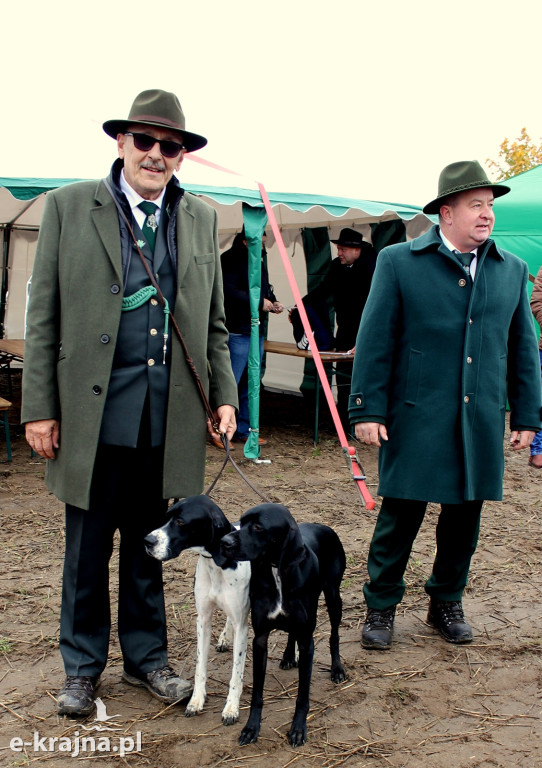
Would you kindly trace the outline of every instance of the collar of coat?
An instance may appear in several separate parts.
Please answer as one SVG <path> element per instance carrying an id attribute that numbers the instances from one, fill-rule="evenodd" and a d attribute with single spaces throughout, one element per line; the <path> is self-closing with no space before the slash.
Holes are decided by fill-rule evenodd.
<path id="1" fill-rule="evenodd" d="M 444 255 L 451 256 L 451 252 L 445 246 L 440 236 L 438 225 L 434 225 L 425 233 L 411 241 L 411 249 L 412 253 L 423 253 L 437 250 Z M 478 259 L 480 260 L 482 256 L 492 256 L 497 259 L 503 261 L 505 260 L 507 252 L 498 246 L 493 239 L 488 239 L 478 248 Z"/>

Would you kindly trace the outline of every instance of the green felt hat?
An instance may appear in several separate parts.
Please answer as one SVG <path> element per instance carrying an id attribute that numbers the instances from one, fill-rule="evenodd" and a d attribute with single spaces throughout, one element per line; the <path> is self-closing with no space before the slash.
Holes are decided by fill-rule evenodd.
<path id="1" fill-rule="evenodd" d="M 480 164 L 476 161 L 459 161 L 446 166 L 442 171 L 439 177 L 438 190 L 438 196 L 423 208 L 423 212 L 427 214 L 438 214 L 447 197 L 460 192 L 478 188 L 491 188 L 495 198 L 506 194 L 511 190 L 508 186 L 492 183 Z"/>
<path id="2" fill-rule="evenodd" d="M 118 134 L 126 132 L 129 126 L 138 125 L 155 127 L 177 131 L 182 134 L 182 141 L 188 152 L 198 150 L 207 144 L 207 139 L 199 135 L 185 130 L 185 117 L 179 100 L 175 94 L 157 89 L 143 91 L 137 96 L 134 101 L 127 119 L 109 120 L 103 124 L 104 131 L 111 137 L 116 139 Z"/>

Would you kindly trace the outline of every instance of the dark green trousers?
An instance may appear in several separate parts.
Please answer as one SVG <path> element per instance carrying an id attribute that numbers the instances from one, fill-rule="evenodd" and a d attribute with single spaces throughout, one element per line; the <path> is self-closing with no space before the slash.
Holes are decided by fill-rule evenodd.
<path id="1" fill-rule="evenodd" d="M 162 499 L 162 479 L 163 449 L 143 445 L 133 448 L 100 445 L 98 450 L 88 511 L 66 504 L 66 545 L 63 578 L 60 635 L 60 649 L 67 675 L 98 676 L 106 666 L 111 625 L 109 583 L 109 566 L 116 529 L 120 532 L 118 603 L 118 632 L 125 668 L 131 674 L 150 671 L 167 665 L 167 639 L 161 562 L 146 554 L 143 539 L 145 535 L 166 522 L 167 502 Z"/>
<path id="2" fill-rule="evenodd" d="M 397 604 L 402 600 L 405 590 L 404 574 L 413 545 L 425 515 L 427 502 L 388 498 L 384 498 L 377 520 L 369 551 L 368 562 L 369 581 L 364 585 L 364 595 L 368 608 L 384 610 Z M 437 525 L 436 534 L 437 549 L 432 572 L 424 587 L 427 594 L 437 599 L 451 601 L 460 600 L 467 582 L 471 559 L 476 549 L 479 534 L 481 511 L 484 501 L 469 501 L 456 505 L 443 504 Z"/>

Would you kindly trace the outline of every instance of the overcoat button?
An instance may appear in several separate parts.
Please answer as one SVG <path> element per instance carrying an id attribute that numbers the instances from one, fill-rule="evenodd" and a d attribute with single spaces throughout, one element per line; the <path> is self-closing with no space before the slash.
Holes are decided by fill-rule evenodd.
<path id="1" fill-rule="evenodd" d="M 155 328 L 151 328 L 153 329 L 150 329 L 150 335 L 152 336 L 156 336 L 158 332 L 157 331 Z"/>
<path id="2" fill-rule="evenodd" d="M 148 366 L 151 366 L 155 365 L 155 360 L 151 358 L 151 359 L 148 360 Z"/>
<path id="3" fill-rule="evenodd" d="M 158 305 L 158 301 L 154 298 L 152 298 L 150 302 L 152 306 L 156 306 Z"/>
<path id="4" fill-rule="evenodd" d="M 104 344 L 105 344 L 109 343 L 110 339 L 109 335 L 105 334 L 102 334 L 100 338 L 100 341 Z"/>
<path id="5" fill-rule="evenodd" d="M 464 397 L 464 402 L 467 403 L 469 402 L 469 397 L 467 396 Z"/>
<path id="6" fill-rule="evenodd" d="M 102 390 L 101 386 L 97 385 L 94 385 L 92 388 L 93 393 L 96 395 L 97 395 L 101 394 Z"/>
<path id="7" fill-rule="evenodd" d="M 462 278 L 462 279 L 459 280 L 458 283 L 459 286 L 462 287 L 466 286 L 467 282 L 466 280 Z"/>
<path id="8" fill-rule="evenodd" d="M 469 325 L 472 325 L 474 321 L 473 320 L 472 318 L 469 318 Z"/>
<path id="9" fill-rule="evenodd" d="M 362 402 L 361 398 L 356 398 L 356 405 L 360 406 L 362 403 Z"/>
<path id="10" fill-rule="evenodd" d="M 467 364 L 471 364 L 472 362 L 472 357 L 468 356 L 470 357 L 467 357 Z"/>
<path id="11" fill-rule="evenodd" d="M 112 294 L 118 294 L 120 291 L 120 286 L 117 284 L 112 284 L 110 289 Z"/>

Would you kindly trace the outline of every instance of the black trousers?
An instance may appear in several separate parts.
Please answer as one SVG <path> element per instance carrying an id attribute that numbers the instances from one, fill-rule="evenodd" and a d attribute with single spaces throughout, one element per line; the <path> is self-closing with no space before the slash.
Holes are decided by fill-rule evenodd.
<path id="1" fill-rule="evenodd" d="M 365 600 L 369 608 L 384 610 L 397 604 L 402 600 L 405 590 L 404 574 L 413 545 L 425 515 L 427 502 L 388 498 L 384 498 L 377 520 L 370 547 L 368 559 L 369 580 L 364 587 Z M 433 598 L 450 601 L 461 600 L 468 578 L 470 563 L 477 546 L 483 501 L 468 501 L 458 505 L 442 504 L 436 531 L 436 554 L 431 575 L 425 585 L 425 591 Z"/>
<path id="2" fill-rule="evenodd" d="M 142 541 L 145 535 L 165 522 L 168 502 L 162 499 L 163 448 L 150 448 L 149 439 L 140 439 L 138 448 L 99 445 L 92 486 L 89 511 L 66 504 L 66 545 L 63 578 L 60 635 L 60 648 L 67 675 L 99 675 L 106 666 L 111 624 L 109 588 L 109 562 L 112 554 L 114 533 L 118 530 L 120 534 L 118 600 L 118 632 L 125 668 L 129 673 L 148 672 L 167 665 L 167 639 L 161 562 L 147 555 Z"/>

